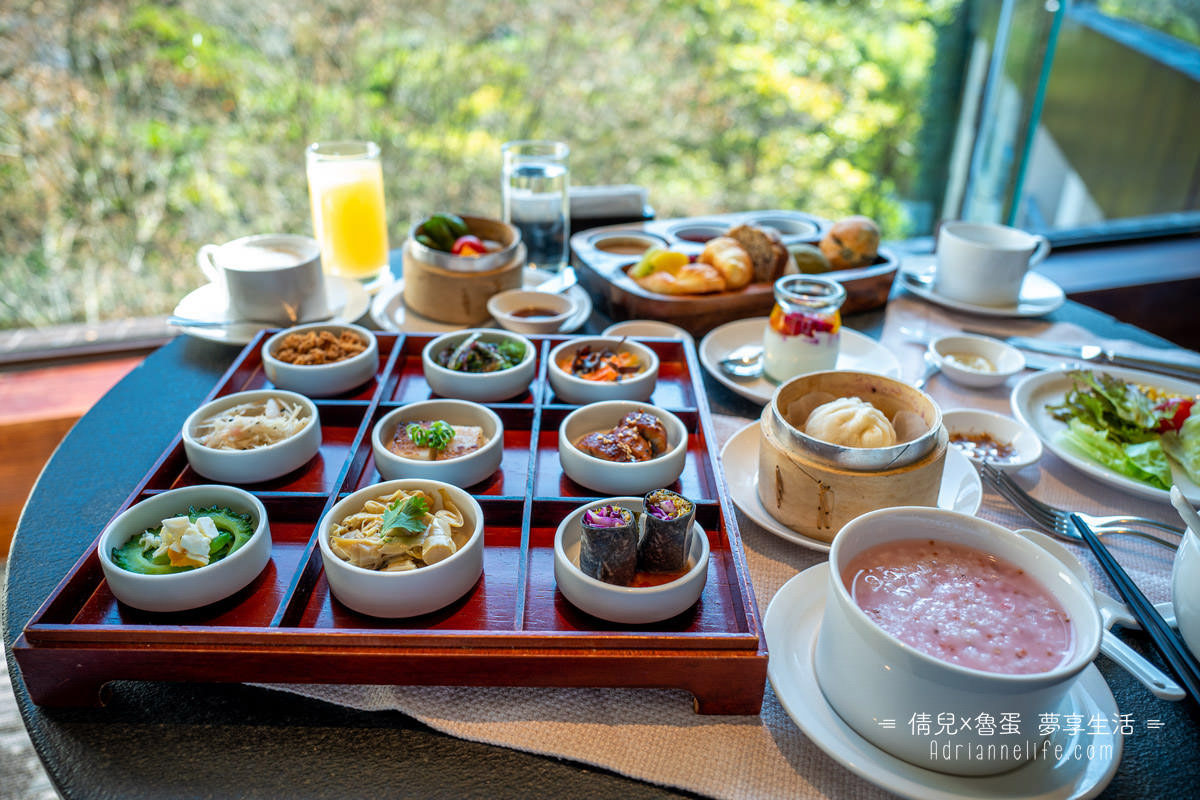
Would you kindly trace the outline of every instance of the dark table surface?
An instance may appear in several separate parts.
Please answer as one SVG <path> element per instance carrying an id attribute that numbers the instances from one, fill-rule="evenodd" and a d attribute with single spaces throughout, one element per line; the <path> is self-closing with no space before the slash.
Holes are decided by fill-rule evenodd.
<path id="1" fill-rule="evenodd" d="M 42 709 L 31 703 L 18 667 L 8 654 L 13 689 L 32 740 L 59 792 L 66 798 L 298 797 L 321 798 L 400 796 L 444 797 L 617 796 L 627 798 L 687 795 L 583 765 L 448 737 L 398 712 L 363 712 L 279 692 L 233 683 L 116 682 L 105 707 L 98 709 Z M 182 336 L 155 352 L 116 386 L 73 428 L 41 474 L 19 523 L 9 561 L 2 633 L 7 651 L 29 619 L 104 526 L 241 349 Z M 1120 710 L 1139 720 L 1160 719 L 1164 726 L 1151 734 L 1128 737 L 1120 769 L 1104 798 L 1196 797 L 1200 791 L 1200 724 L 1195 704 L 1161 702 L 1102 655 L 1096 663 L 1114 691 Z M 1163 340 L 1070 301 L 1048 319 L 1073 322 L 1104 336 L 1161 345 Z M 761 409 L 704 375 L 713 412 L 754 418 Z M 881 311 L 848 317 L 847 325 L 878 338 L 883 326 Z M 584 332 L 599 331 L 609 322 L 594 314 Z M 1138 633 L 1124 635 L 1135 648 L 1146 651 L 1145 639 Z"/>

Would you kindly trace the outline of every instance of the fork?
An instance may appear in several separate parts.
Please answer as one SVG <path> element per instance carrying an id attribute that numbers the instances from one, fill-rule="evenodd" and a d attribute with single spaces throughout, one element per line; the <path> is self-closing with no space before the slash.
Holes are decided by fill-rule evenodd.
<path id="1" fill-rule="evenodd" d="M 1083 539 L 1070 521 L 1069 512 L 1038 500 L 1030 495 L 1005 473 L 986 462 L 980 462 L 979 469 L 984 479 L 1023 513 L 1046 531 L 1059 538 L 1076 543 L 1083 543 Z M 1183 536 L 1183 529 L 1152 519 L 1130 515 L 1120 516 L 1095 516 L 1078 514 L 1087 524 L 1103 533 L 1117 533 L 1138 536 L 1172 550 L 1178 548 L 1178 543 L 1169 541 L 1151 533 L 1126 527 L 1130 525 L 1142 525 Z"/>

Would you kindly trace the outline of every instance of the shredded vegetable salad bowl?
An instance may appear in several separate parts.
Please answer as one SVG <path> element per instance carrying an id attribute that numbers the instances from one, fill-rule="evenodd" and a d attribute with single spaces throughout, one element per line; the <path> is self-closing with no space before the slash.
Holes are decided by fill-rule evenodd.
<path id="1" fill-rule="evenodd" d="M 373 617 L 406 618 L 434 612 L 457 601 L 476 584 L 483 572 L 483 512 L 477 501 L 463 489 L 435 480 L 405 479 L 375 484 L 354 492 L 333 506 L 318 523 L 318 538 L 327 581 L 335 598 L 350 609 Z"/>
<path id="2" fill-rule="evenodd" d="M 298 393 L 280 390 L 254 390 L 226 395 L 204 404 L 189 416 L 182 428 L 182 442 L 191 468 L 203 477 L 224 483 L 253 484 L 277 478 L 303 466 L 318 453 L 322 439 L 318 410 L 311 400 Z"/>
<path id="3" fill-rule="evenodd" d="M 156 612 L 175 612 L 201 607 L 224 599 L 246 587 L 261 573 L 270 559 L 272 543 L 266 510 L 256 496 L 234 486 L 196 485 L 162 492 L 132 506 L 112 520 L 100 536 L 97 554 L 110 591 L 120 602 L 141 610 Z"/>
<path id="4" fill-rule="evenodd" d="M 527 338 L 516 333 L 490 329 L 469 329 L 445 334 L 430 341 L 421 353 L 425 379 L 433 392 L 444 397 L 481 402 L 498 402 L 512 398 L 527 391 L 536 373 L 536 348 Z"/>

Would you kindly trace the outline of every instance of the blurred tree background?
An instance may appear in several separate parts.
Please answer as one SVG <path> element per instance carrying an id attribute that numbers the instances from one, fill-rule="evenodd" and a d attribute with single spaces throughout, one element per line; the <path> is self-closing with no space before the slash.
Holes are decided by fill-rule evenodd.
<path id="1" fill-rule="evenodd" d="M 796 209 L 831 217 L 863 212 L 879 220 L 888 239 L 927 233 L 943 182 L 928 178 L 943 169 L 958 102 L 954 82 L 930 79 L 933 64 L 954 64 L 959 0 L 800 0 L 526 1 L 305 0 L 124 2 L 108 0 L 9 0 L 0 21 L 0 329 L 166 313 L 203 279 L 194 261 L 198 246 L 260 232 L 311 233 L 303 153 L 309 141 L 339 138 L 372 138 L 382 149 L 392 245 L 398 246 L 415 217 L 437 210 L 499 215 L 500 143 L 517 138 L 562 138 L 572 146 L 572 184 L 636 183 L 647 187 L 659 218 L 764 208 Z"/>

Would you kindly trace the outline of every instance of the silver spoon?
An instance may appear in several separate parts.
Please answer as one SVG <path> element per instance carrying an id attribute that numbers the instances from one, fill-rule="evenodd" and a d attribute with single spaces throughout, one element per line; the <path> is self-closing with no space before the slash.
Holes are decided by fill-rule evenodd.
<path id="1" fill-rule="evenodd" d="M 930 378 L 940 370 L 940 366 L 936 358 L 930 352 L 926 351 L 924 355 L 924 359 L 926 366 L 924 371 L 921 376 L 914 381 L 913 386 L 917 389 L 923 389 Z"/>
<path id="2" fill-rule="evenodd" d="M 723 358 L 719 360 L 718 365 L 721 370 L 734 377 L 747 379 L 761 377 L 763 370 L 763 347 L 759 345 L 745 345 L 733 351 Z"/>

